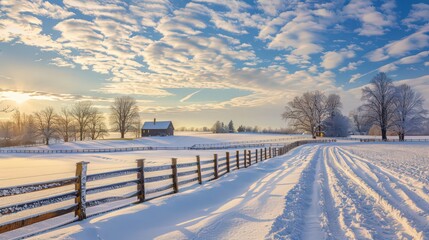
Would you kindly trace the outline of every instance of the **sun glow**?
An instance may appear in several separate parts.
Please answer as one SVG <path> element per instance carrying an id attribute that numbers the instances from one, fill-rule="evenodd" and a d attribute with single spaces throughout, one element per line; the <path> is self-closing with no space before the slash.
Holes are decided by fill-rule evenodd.
<path id="1" fill-rule="evenodd" d="M 27 101 L 31 99 L 31 98 L 30 94 L 26 93 L 24 93 L 8 91 L 9 92 L 0 92 L 0 97 L 5 100 L 8 100 L 16 102 L 18 104 L 22 104 Z"/>

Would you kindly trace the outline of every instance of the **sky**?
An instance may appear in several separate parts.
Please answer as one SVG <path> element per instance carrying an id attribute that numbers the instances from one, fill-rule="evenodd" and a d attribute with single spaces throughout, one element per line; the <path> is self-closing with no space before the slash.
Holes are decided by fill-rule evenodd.
<path id="1" fill-rule="evenodd" d="M 429 5 L 428 1 L 394 0 L 377 1 L 361 0 L 339 1 L 251 0 L 74 0 L 0 0 L 0 99 L 25 112 L 37 111 L 47 106 L 56 108 L 67 107 L 78 101 L 91 101 L 106 113 L 115 97 L 129 95 L 137 100 L 143 122 L 155 117 L 160 120 L 172 120 L 176 126 L 211 126 L 217 120 L 245 125 L 277 128 L 287 126 L 281 117 L 285 105 L 295 97 L 307 91 L 321 90 L 326 93 L 338 93 L 343 99 L 343 115 L 360 105 L 361 89 L 380 71 L 386 72 L 395 83 L 407 83 L 427 98 L 425 105 L 429 107 Z M 3 113 L 0 118 L 9 118 Z"/>

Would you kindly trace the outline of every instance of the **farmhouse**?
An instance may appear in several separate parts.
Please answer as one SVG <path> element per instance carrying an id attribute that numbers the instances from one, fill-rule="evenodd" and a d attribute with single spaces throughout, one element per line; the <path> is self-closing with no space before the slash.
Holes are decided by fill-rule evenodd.
<path id="1" fill-rule="evenodd" d="M 174 127 L 171 121 L 156 121 L 156 117 L 153 122 L 145 122 L 142 127 L 141 131 L 141 135 L 142 137 L 149 136 L 170 136 L 174 135 Z"/>

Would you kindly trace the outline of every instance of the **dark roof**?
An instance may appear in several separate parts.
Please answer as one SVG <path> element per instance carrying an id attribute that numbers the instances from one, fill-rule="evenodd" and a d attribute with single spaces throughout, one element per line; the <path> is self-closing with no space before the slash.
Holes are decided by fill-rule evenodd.
<path id="1" fill-rule="evenodd" d="M 159 129 L 168 129 L 168 128 L 172 122 L 170 121 L 155 121 L 157 122 L 152 121 L 148 121 L 143 124 L 142 129 L 150 130 Z"/>

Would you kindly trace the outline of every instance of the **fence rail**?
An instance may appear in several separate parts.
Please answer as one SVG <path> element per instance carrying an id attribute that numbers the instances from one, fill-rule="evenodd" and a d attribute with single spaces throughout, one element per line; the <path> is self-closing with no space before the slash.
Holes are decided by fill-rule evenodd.
<path id="1" fill-rule="evenodd" d="M 45 149 L 0 149 L 0 153 L 33 153 L 37 154 L 39 153 L 44 154 L 67 153 L 92 153 L 115 152 L 138 151 L 161 150 L 188 150 L 191 148 L 187 147 L 153 147 L 147 146 L 145 147 L 137 147 L 115 148 L 111 148 L 83 149 L 62 149 L 54 150 L 56 149 L 51 150 Z"/>
<path id="2" fill-rule="evenodd" d="M 214 149 L 212 150 L 221 149 L 246 148 L 252 148 L 263 147 L 269 145 L 282 145 L 281 143 L 286 141 L 300 139 L 305 139 L 305 137 L 291 137 L 287 138 L 282 138 L 262 140 L 244 141 L 239 141 L 219 143 L 207 144 L 196 144 L 190 147 L 154 147 L 150 146 L 138 147 L 111 148 L 84 149 L 13 149 L 13 147 L 4 148 L 0 148 L 0 153 L 21 153 L 44 154 L 72 153 L 92 153 L 115 152 L 138 151 L 163 150 L 205 150 Z M 44 146 L 42 145 L 34 145 L 37 146 Z"/>
<path id="3" fill-rule="evenodd" d="M 137 203 L 179 192 L 180 188 L 186 186 L 214 180 L 232 171 L 242 169 L 264 160 L 284 154 L 296 147 L 304 144 L 313 143 L 333 142 L 336 140 L 303 140 L 291 143 L 278 148 L 260 148 L 253 151 L 248 150 L 238 151 L 234 153 L 226 152 L 225 157 L 218 157 L 218 154 L 214 154 L 213 159 L 205 160 L 200 160 L 200 156 L 196 156 L 196 162 L 178 164 L 176 158 L 172 158 L 171 164 L 166 165 L 145 167 L 144 159 L 137 160 L 137 167 L 114 171 L 87 175 L 88 162 L 79 162 L 76 166 L 76 176 L 58 180 L 4 188 L 0 188 L 0 198 L 3 198 L 56 188 L 69 185 L 74 185 L 76 189 L 61 194 L 20 203 L 16 203 L 0 208 L 0 215 L 9 215 L 28 210 L 63 202 L 74 199 L 74 204 L 46 212 L 17 219 L 0 225 L 0 234 L 55 217 L 74 212 L 75 217 L 74 221 L 87 219 L 87 209 L 93 207 L 104 204 L 127 199 L 136 198 L 132 203 Z M 106 196 L 87 202 L 87 195 L 97 194 L 126 187 L 136 187 L 135 190 L 121 196 Z M 135 174 L 135 178 L 131 180 L 109 183 L 94 187 L 87 188 L 87 183 L 125 176 Z M 153 184 L 161 182 L 161 186 L 152 186 Z"/>

